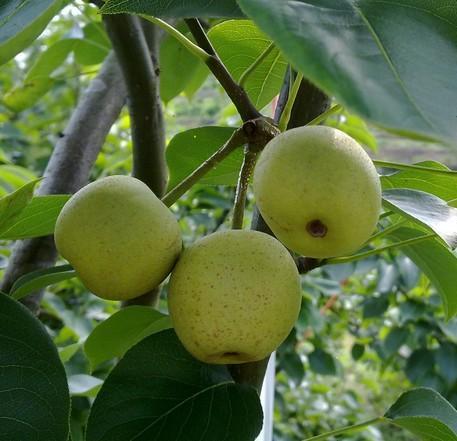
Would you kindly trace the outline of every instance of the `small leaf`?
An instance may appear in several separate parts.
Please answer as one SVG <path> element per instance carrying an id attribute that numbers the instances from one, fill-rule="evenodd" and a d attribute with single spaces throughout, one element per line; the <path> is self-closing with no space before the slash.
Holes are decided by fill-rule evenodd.
<path id="1" fill-rule="evenodd" d="M 5 196 L 0 199 L 0 231 L 6 231 L 22 211 L 29 203 L 32 199 L 35 186 L 42 179 L 38 179 L 28 183 L 9 195 Z"/>
<path id="2" fill-rule="evenodd" d="M 450 207 L 447 203 L 438 197 L 418 190 L 400 189 L 392 189 L 383 192 L 383 203 L 387 208 L 408 218 L 418 224 L 424 226 L 438 234 L 451 248 L 457 247 L 457 208 Z"/>
<path id="3" fill-rule="evenodd" d="M 334 357 L 320 348 L 316 348 L 312 353 L 308 355 L 309 364 L 312 371 L 318 374 L 325 375 L 337 375 L 337 366 Z"/>
<path id="4" fill-rule="evenodd" d="M 270 45 L 271 41 L 251 20 L 230 20 L 220 23 L 209 30 L 208 35 L 218 54 L 236 81 L 240 80 L 241 76 L 264 51 Z M 245 83 L 244 88 L 257 108 L 262 109 L 279 93 L 287 66 L 287 62 L 281 54 L 279 50 L 275 48 L 258 66 Z"/>
<path id="5" fill-rule="evenodd" d="M 155 333 L 171 327 L 169 317 L 155 310 L 151 307 L 143 306 L 131 306 L 121 310 L 114 314 L 95 328 L 89 336 L 85 343 L 84 348 L 86 354 L 93 369 L 102 363 L 117 357 L 122 357 L 125 352 L 144 338 Z"/>
<path id="6" fill-rule="evenodd" d="M 18 0 L 10 0 L 7 2 L 2 2 L 0 13 L 0 65 L 5 63 L 27 47 L 40 35 L 50 21 L 63 5 L 63 0 L 42 0 L 38 1 Z"/>
<path id="7" fill-rule="evenodd" d="M 422 388 L 418 388 L 404 393 L 386 413 L 385 417 L 395 424 L 410 431 L 425 441 L 457 441 L 457 411 L 438 393 L 432 389 Z"/>
<path id="8" fill-rule="evenodd" d="M 4 231 L 0 231 L 0 239 L 15 240 L 44 236 L 53 234 L 56 220 L 62 208 L 70 196 L 68 195 L 52 195 L 48 196 L 40 196 L 34 197 L 31 201 L 14 220 L 14 222 Z"/>
<path id="9" fill-rule="evenodd" d="M 103 384 L 103 380 L 89 375 L 81 374 L 76 375 L 71 375 L 68 379 L 69 388 L 71 396 L 76 396 L 95 397 Z"/>
<path id="10" fill-rule="evenodd" d="M 42 324 L 22 305 L 4 294 L 0 294 L 0 416 L 1 423 L 0 440 L 5 441 L 33 440 L 38 441 L 67 441 L 69 429 L 68 425 L 70 409 L 69 392 L 65 372 L 55 347 Z"/>
<path id="11" fill-rule="evenodd" d="M 78 41 L 78 42 L 74 49 L 75 58 L 78 63 L 82 65 L 93 65 L 101 63 L 105 58 L 109 52 L 111 45 L 103 26 L 99 23 L 91 22 L 85 26 L 83 30 L 84 38 Z"/>
<path id="12" fill-rule="evenodd" d="M 357 361 L 362 358 L 365 352 L 365 345 L 359 344 L 360 343 L 355 343 L 352 347 L 351 351 L 351 355 L 353 359 L 353 360 Z"/>
<path id="13" fill-rule="evenodd" d="M 60 347 L 58 348 L 59 356 L 63 364 L 69 361 L 78 351 L 81 347 L 81 343 L 73 343 L 75 344 L 71 344 L 64 347 Z"/>
<path id="14" fill-rule="evenodd" d="M 387 358 L 394 355 L 406 341 L 409 335 L 409 332 L 407 328 L 402 328 L 396 327 L 391 330 L 387 336 L 384 341 L 384 352 Z"/>
<path id="15" fill-rule="evenodd" d="M 242 14 L 235 0 L 169 0 L 165 2 L 162 0 L 108 0 L 101 9 L 101 12 L 106 14 L 127 13 L 145 14 L 157 17 L 172 18 L 207 17 L 240 17 Z"/>
<path id="16" fill-rule="evenodd" d="M 434 370 L 434 365 L 435 361 L 433 352 L 427 349 L 419 349 L 414 351 L 408 359 L 406 367 L 405 372 L 409 380 L 413 383 L 419 383 L 429 374 Z"/>
<path id="17" fill-rule="evenodd" d="M 251 441 L 255 439 L 262 426 L 262 410 L 259 398 L 255 390 L 247 386 L 234 383 L 226 366 L 209 365 L 199 362 L 187 353 L 171 329 L 148 337 L 128 351 L 120 362 L 111 372 L 98 394 L 91 411 L 87 428 L 86 441 L 97 441 L 131 440 L 140 441 L 175 441 L 186 439 L 186 441 L 210 441 L 221 440 Z"/>
<path id="18" fill-rule="evenodd" d="M 169 167 L 170 178 L 169 183 L 169 189 L 173 188 L 182 180 L 192 172 L 222 146 L 230 137 L 233 133 L 235 129 L 228 127 L 221 127 L 209 126 L 189 130 L 179 133 L 171 139 L 166 151 L 167 162 Z M 240 168 L 243 160 L 243 154 L 242 147 L 234 151 L 224 160 L 199 181 L 200 184 L 215 185 L 236 185 Z"/>
<path id="19" fill-rule="evenodd" d="M 304 378 L 305 374 L 305 370 L 303 364 L 299 355 L 294 351 L 290 351 L 281 356 L 280 361 L 281 368 L 287 373 L 288 377 L 292 380 L 297 388 L 302 382 Z"/>
<path id="20" fill-rule="evenodd" d="M 424 273 L 434 285 L 441 296 L 448 319 L 457 314 L 457 297 L 455 289 L 457 285 L 457 257 L 437 239 L 432 238 L 423 242 L 412 245 L 401 247 L 401 251 L 409 257 Z M 407 228 L 401 228 L 389 234 L 391 238 L 395 238 L 398 242 L 421 236 L 423 233 L 418 230 Z"/>
<path id="21" fill-rule="evenodd" d="M 379 317 L 385 313 L 389 306 L 389 302 L 388 295 L 384 294 L 376 297 L 370 297 L 366 299 L 363 303 L 363 318 L 366 319 L 370 318 Z"/>
<path id="22" fill-rule="evenodd" d="M 455 112 L 449 112 L 457 101 L 454 68 L 457 64 L 457 46 L 455 42 L 455 29 L 457 25 L 457 16 L 447 0 L 398 0 L 394 1 L 352 0 L 238 0 L 240 7 L 261 29 L 270 36 L 294 66 L 321 89 L 358 115 L 383 127 L 387 127 L 405 135 L 441 139 L 454 144 L 457 137 L 457 126 L 455 122 Z M 422 42 L 418 51 L 418 38 Z"/>
<path id="23" fill-rule="evenodd" d="M 414 169 L 397 171 L 395 173 L 381 176 L 382 188 L 386 190 L 394 188 L 407 188 L 433 194 L 446 201 L 449 201 L 457 198 L 457 173 L 453 174 L 448 174 L 438 173 L 442 170 L 450 170 L 444 165 L 434 161 L 425 161 L 414 164 L 420 166 L 430 168 L 434 168 L 438 171 L 435 173 L 428 171 Z"/>
<path id="24" fill-rule="evenodd" d="M 451 388 L 457 381 L 457 345 L 446 342 L 443 342 L 436 353 L 436 361 L 438 370 L 443 377 Z"/>
<path id="25" fill-rule="evenodd" d="M 76 277 L 76 273 L 71 265 L 64 265 L 55 267 L 37 270 L 23 276 L 16 280 L 11 289 L 10 294 L 14 299 L 18 300 L 32 293 L 40 290 L 50 285 Z"/>

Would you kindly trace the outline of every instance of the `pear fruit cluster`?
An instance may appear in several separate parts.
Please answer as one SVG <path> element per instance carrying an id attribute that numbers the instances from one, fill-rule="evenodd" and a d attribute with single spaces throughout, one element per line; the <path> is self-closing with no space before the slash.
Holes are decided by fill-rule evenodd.
<path id="1" fill-rule="evenodd" d="M 188 351 L 201 361 L 218 364 L 244 363 L 263 359 L 278 347 L 291 331 L 299 313 L 301 301 L 300 276 L 288 249 L 309 257 L 323 258 L 351 253 L 363 245 L 375 228 L 381 205 L 381 189 L 378 175 L 372 162 L 359 144 L 341 131 L 326 127 L 305 127 L 288 131 L 274 138 L 263 151 L 254 172 L 254 192 L 261 214 L 278 239 L 257 231 L 233 230 L 213 233 L 196 242 L 183 251 L 180 229 L 171 211 L 139 179 L 123 176 L 112 176 L 87 185 L 67 202 L 57 220 L 55 238 L 58 250 L 73 266 L 87 288 L 104 299 L 125 300 L 139 296 L 156 287 L 171 273 L 168 294 L 169 311 L 176 334 Z"/>
<path id="2" fill-rule="evenodd" d="M 284 132 L 269 142 L 261 154 L 254 172 L 253 187 L 257 205 L 265 221 L 278 239 L 291 250 L 307 257 L 324 258 L 348 255 L 359 249 L 369 238 L 376 228 L 381 208 L 381 187 L 378 174 L 369 156 L 355 140 L 343 132 L 334 128 L 321 126 L 309 126 L 294 129 Z"/>

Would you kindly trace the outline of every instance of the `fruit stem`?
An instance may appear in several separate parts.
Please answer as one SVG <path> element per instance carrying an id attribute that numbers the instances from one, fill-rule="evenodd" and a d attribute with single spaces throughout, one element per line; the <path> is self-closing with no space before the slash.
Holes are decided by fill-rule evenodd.
<path id="1" fill-rule="evenodd" d="M 278 125 L 280 131 L 283 132 L 287 129 L 290 118 L 291 117 L 292 109 L 299 91 L 301 83 L 303 79 L 303 74 L 299 73 L 295 79 L 290 92 L 289 97 L 285 106 Z"/>
<path id="2" fill-rule="evenodd" d="M 330 116 L 334 114 L 339 112 L 343 107 L 339 104 L 337 104 L 325 112 L 318 116 L 308 123 L 307 122 L 306 126 L 310 126 L 317 125 L 324 121 Z"/>
<path id="3" fill-rule="evenodd" d="M 435 233 L 428 234 L 417 237 L 403 241 L 397 242 L 365 252 L 346 257 L 332 258 L 325 260 L 323 264 L 337 264 L 348 263 L 364 259 L 371 256 L 376 255 L 388 250 L 416 244 L 432 238 L 436 237 Z"/>
<path id="4" fill-rule="evenodd" d="M 246 136 L 242 128 L 238 128 L 232 135 L 226 143 L 209 158 L 165 195 L 162 199 L 162 202 L 169 207 L 172 205 L 207 173 L 237 148 L 246 143 Z"/>
<path id="5" fill-rule="evenodd" d="M 232 229 L 242 229 L 243 225 L 244 214 L 249 184 L 257 159 L 258 153 L 250 150 L 249 147 L 246 147 L 244 156 L 244 160 L 240 172 L 235 197 L 232 224 Z"/>
<path id="6" fill-rule="evenodd" d="M 179 31 L 175 28 L 166 22 L 158 18 L 146 15 L 139 15 L 144 19 L 160 27 L 164 30 L 169 34 L 175 38 L 190 52 L 205 63 L 211 58 L 211 55 L 194 43 Z"/>
<path id="7" fill-rule="evenodd" d="M 247 80 L 251 75 L 267 57 L 272 51 L 275 47 L 275 46 L 274 42 L 271 42 L 267 47 L 258 57 L 244 72 L 241 76 L 239 80 L 239 85 L 243 88 Z"/>
<path id="8" fill-rule="evenodd" d="M 303 441 L 313 441 L 324 440 L 329 438 L 333 436 L 336 436 L 341 434 L 353 432 L 364 428 L 384 421 L 386 419 L 383 417 L 378 417 L 364 422 L 362 422 L 354 425 L 339 429 L 309 438 Z"/>
<path id="9" fill-rule="evenodd" d="M 417 165 L 391 162 L 378 160 L 374 160 L 373 162 L 376 166 L 390 168 L 400 170 L 417 170 L 437 174 L 453 175 L 457 175 L 457 171 L 453 170 L 445 169 L 439 169 Z"/>

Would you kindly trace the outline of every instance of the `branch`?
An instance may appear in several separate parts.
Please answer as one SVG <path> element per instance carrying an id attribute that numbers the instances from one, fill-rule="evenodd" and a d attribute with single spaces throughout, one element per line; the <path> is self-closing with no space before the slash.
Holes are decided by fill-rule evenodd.
<path id="1" fill-rule="evenodd" d="M 111 54 L 106 59 L 99 74 L 91 83 L 75 109 L 64 132 L 64 136 L 57 142 L 44 173 L 45 178 L 37 193 L 38 195 L 74 193 L 87 183 L 91 168 L 111 127 L 117 119 L 126 99 L 126 89 L 115 57 Z M 16 242 L 6 270 L 0 289 L 7 293 L 15 281 L 21 276 L 33 270 L 50 267 L 54 265 L 57 255 L 53 239 L 50 236 Z M 38 312 L 41 293 L 37 293 L 24 299 L 24 303 L 34 312 Z"/>
<path id="2" fill-rule="evenodd" d="M 261 116 L 259 111 L 257 110 L 245 91 L 233 78 L 218 56 L 214 48 L 208 38 L 198 19 L 192 18 L 185 21 L 197 43 L 200 47 L 211 56 L 205 60 L 208 67 L 224 89 L 234 104 L 241 117 L 244 122 Z"/>

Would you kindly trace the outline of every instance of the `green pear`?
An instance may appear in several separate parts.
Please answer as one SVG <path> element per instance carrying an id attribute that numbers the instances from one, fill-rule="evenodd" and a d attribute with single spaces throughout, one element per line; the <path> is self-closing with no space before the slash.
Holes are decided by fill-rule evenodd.
<path id="1" fill-rule="evenodd" d="M 72 264 L 81 280 L 88 289 L 101 298 L 113 300 L 127 300 L 141 295 L 156 287 L 170 272 L 182 249 L 182 241 L 179 227 L 173 215 L 169 210 L 144 183 L 132 177 L 124 176 L 112 176 L 101 179 L 86 186 L 71 197 L 62 210 L 57 220 L 55 230 L 55 240 L 58 251 Z"/>
<path id="2" fill-rule="evenodd" d="M 172 322 L 178 337 L 190 353 L 203 362 L 218 364 L 234 364 L 255 361 L 264 358 L 277 348 L 290 332 L 298 316 L 301 300 L 301 291 L 299 275 L 294 261 L 285 247 L 273 237 L 254 231 L 232 230 L 212 234 L 198 241 L 183 252 L 174 269 L 170 280 L 168 305 Z"/>
<path id="3" fill-rule="evenodd" d="M 381 188 L 379 176 L 370 158 L 361 146 L 348 135 L 337 129 L 321 126 L 310 126 L 293 129 L 281 134 L 268 143 L 261 155 L 254 171 L 253 187 L 257 205 L 267 224 L 282 243 L 291 250 L 308 257 L 324 258 L 351 254 L 359 249 L 375 230 L 381 208 Z"/>

